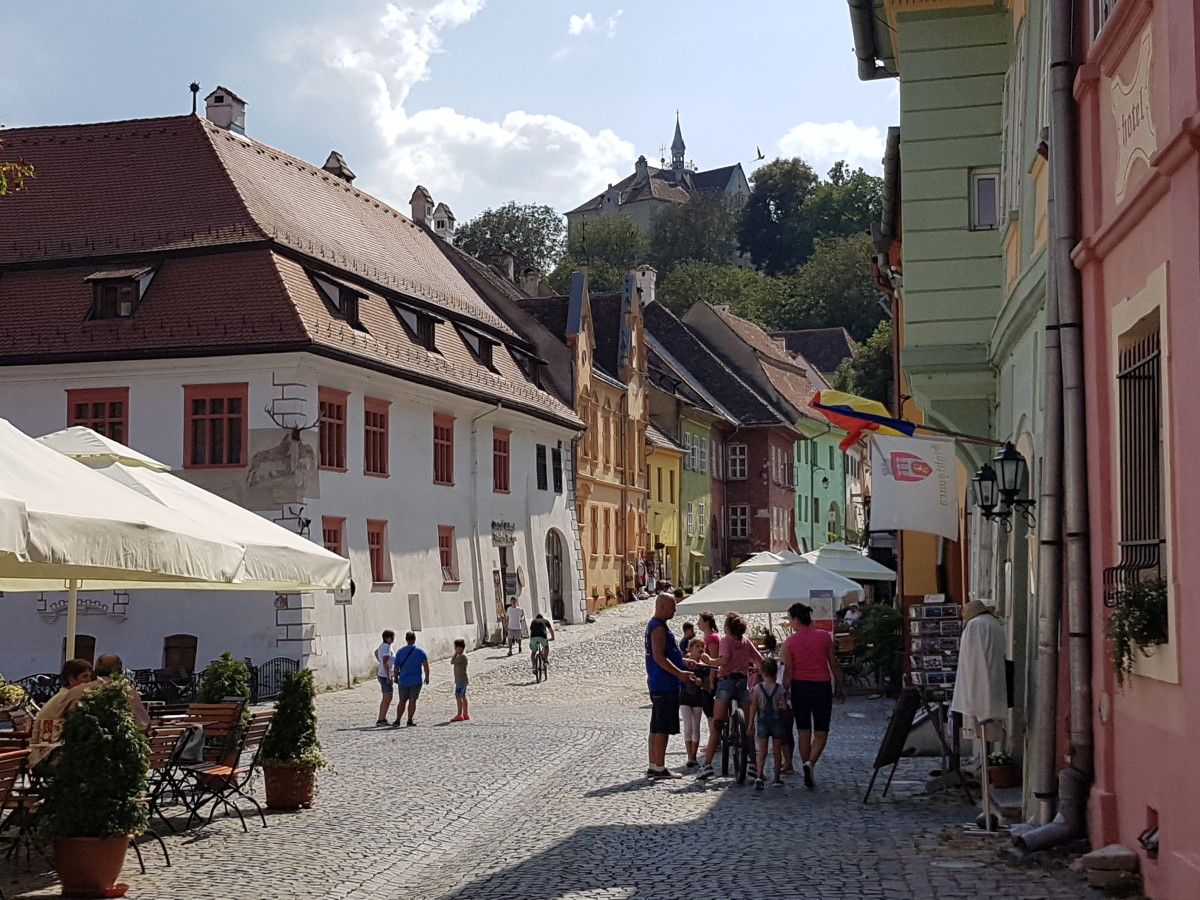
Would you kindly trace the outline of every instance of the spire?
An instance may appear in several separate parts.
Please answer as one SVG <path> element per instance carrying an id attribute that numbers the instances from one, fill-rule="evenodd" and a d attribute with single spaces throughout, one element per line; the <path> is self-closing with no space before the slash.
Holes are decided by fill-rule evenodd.
<path id="1" fill-rule="evenodd" d="M 677 110 L 674 136 L 671 147 L 672 155 L 672 169 L 680 172 L 684 169 L 684 163 L 686 146 L 682 136 L 678 110 Z"/>

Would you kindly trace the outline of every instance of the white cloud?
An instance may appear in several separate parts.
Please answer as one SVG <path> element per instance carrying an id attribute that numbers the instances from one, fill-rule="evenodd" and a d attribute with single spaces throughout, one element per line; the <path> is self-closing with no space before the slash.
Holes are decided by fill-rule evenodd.
<path id="1" fill-rule="evenodd" d="M 882 167 L 881 161 L 884 150 L 885 136 L 878 127 L 860 125 L 852 121 L 823 123 L 809 122 L 799 123 L 778 140 L 779 151 L 784 156 L 800 156 L 822 173 L 835 162 L 843 159 L 853 166 L 862 167 L 871 173 L 878 173 Z"/>
<path id="2" fill-rule="evenodd" d="M 568 34 L 572 36 L 580 36 L 585 32 L 594 30 L 596 24 L 592 13 L 588 12 L 581 16 L 573 14 L 569 17 L 568 24 Z"/>
<path id="3" fill-rule="evenodd" d="M 372 146 L 341 147 L 360 173 L 359 185 L 404 210 L 415 183 L 425 184 L 436 199 L 448 201 L 462 221 L 480 209 L 510 200 L 543 202 L 564 210 L 574 207 L 602 185 L 622 178 L 635 154 L 633 145 L 606 128 L 594 133 L 559 116 L 522 110 L 509 111 L 496 118 L 469 117 L 448 106 L 429 109 L 409 109 L 410 95 L 415 85 L 432 77 L 432 59 L 442 51 L 442 34 L 469 21 L 482 10 L 485 0 L 410 0 L 403 9 L 391 3 L 376 18 L 345 22 L 331 32 L 328 22 L 288 41 L 288 55 L 294 59 L 319 58 L 325 66 L 311 71 L 297 88 L 307 102 L 366 125 L 366 142 Z"/>
<path id="4" fill-rule="evenodd" d="M 617 9 L 614 14 L 608 17 L 606 25 L 606 33 L 609 38 L 613 38 L 616 34 L 620 20 L 623 15 L 623 9 Z"/>

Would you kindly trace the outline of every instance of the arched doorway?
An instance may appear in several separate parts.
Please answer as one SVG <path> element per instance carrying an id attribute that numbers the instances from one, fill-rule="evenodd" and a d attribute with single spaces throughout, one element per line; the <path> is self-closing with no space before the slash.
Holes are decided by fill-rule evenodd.
<path id="1" fill-rule="evenodd" d="M 558 531 L 552 529 L 547 533 L 546 542 L 546 558 L 551 611 L 553 620 L 562 620 L 565 616 L 565 609 L 563 599 L 563 540 Z"/>

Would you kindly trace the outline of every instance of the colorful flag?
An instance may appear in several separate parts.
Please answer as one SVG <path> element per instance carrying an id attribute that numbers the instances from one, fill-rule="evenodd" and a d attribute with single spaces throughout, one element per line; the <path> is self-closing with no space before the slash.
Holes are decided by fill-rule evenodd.
<path id="1" fill-rule="evenodd" d="M 903 435 L 911 437 L 918 426 L 914 423 L 892 417 L 882 403 L 852 394 L 837 391 L 826 390 L 815 393 L 809 405 L 818 410 L 832 424 L 847 431 L 848 435 L 841 443 L 840 447 L 844 453 L 861 438 L 865 431 L 883 435 Z"/>
<path id="2" fill-rule="evenodd" d="M 954 440 L 879 436 L 877 432 L 872 441 L 870 529 L 874 531 L 908 530 L 932 533 L 951 539 L 959 538 L 959 503 Z"/>

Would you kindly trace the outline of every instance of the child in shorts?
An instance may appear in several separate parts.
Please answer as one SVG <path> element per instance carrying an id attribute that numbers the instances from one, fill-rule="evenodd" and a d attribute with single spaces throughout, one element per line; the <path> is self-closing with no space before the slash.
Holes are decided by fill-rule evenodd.
<path id="1" fill-rule="evenodd" d="M 783 719 L 779 709 L 784 697 L 782 686 L 778 684 L 778 662 L 772 658 L 765 658 L 759 666 L 762 679 L 751 692 L 751 701 L 747 719 L 754 730 L 757 741 L 757 762 L 755 786 L 756 790 L 763 790 L 768 741 L 772 742 L 775 766 L 774 786 L 783 787 L 781 775 L 782 761 Z"/>
<path id="2" fill-rule="evenodd" d="M 469 680 L 467 672 L 468 660 L 465 650 L 465 640 L 460 638 L 454 641 L 455 652 L 451 659 L 451 663 L 453 668 L 455 685 L 454 690 L 457 712 L 451 722 L 469 721 L 467 691 Z"/>

